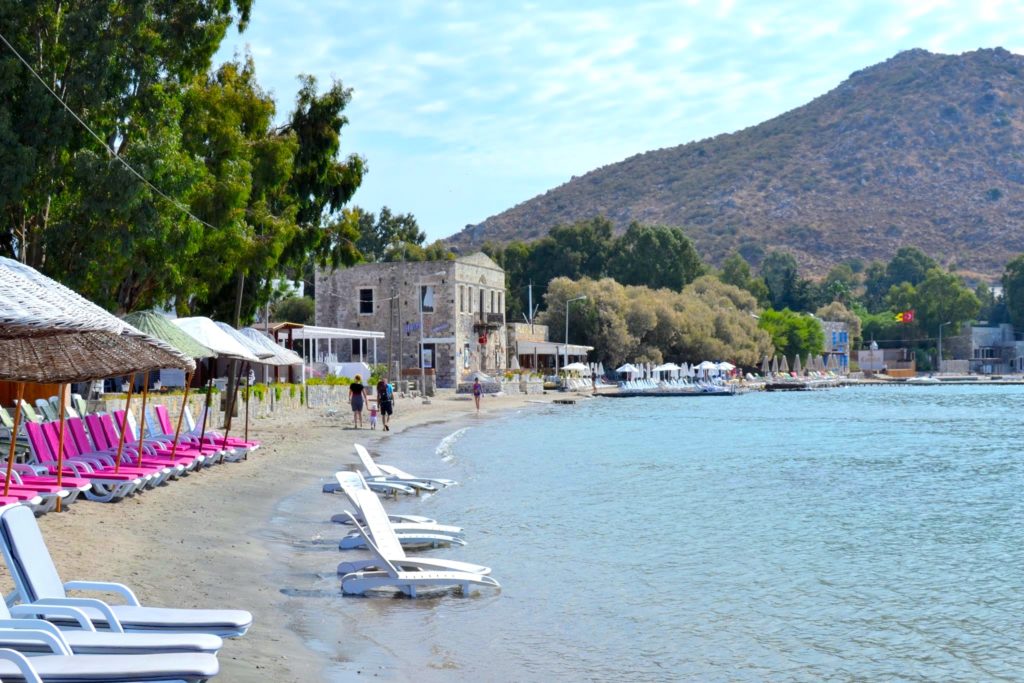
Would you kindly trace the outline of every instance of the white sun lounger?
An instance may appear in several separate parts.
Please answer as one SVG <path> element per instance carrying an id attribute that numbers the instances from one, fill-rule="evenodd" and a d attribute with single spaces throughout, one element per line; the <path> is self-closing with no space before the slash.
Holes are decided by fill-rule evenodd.
<path id="1" fill-rule="evenodd" d="M 422 490 L 431 491 L 458 484 L 454 480 L 424 477 L 418 477 L 391 466 L 378 464 L 374 461 L 365 447 L 360 444 L 353 444 L 356 453 L 367 474 L 367 481 L 372 483 L 374 481 L 385 481 L 401 483 Z"/>
<path id="2" fill-rule="evenodd" d="M 217 675 L 220 666 L 215 656 L 206 654 L 106 655 L 73 655 L 48 633 L 37 631 L 21 631 L 23 640 L 48 645 L 49 654 L 29 657 L 9 649 L 0 649 L 0 680 L 6 683 L 100 683 L 171 682 L 202 683 Z"/>
<path id="3" fill-rule="evenodd" d="M 490 573 L 490 567 L 468 563 L 435 558 L 408 557 L 404 551 L 401 534 L 397 534 L 378 498 L 366 488 L 360 474 L 351 472 L 337 472 L 336 476 L 340 489 L 344 492 L 358 512 L 354 514 L 348 511 L 344 513 L 352 525 L 364 524 L 355 517 L 357 513 L 365 522 L 361 547 L 366 547 L 366 534 L 373 539 L 378 556 L 378 560 L 370 559 L 340 563 L 338 569 L 340 575 L 371 568 L 382 569 L 381 556 L 402 570 L 415 570 L 460 571 L 485 575 Z"/>
<path id="4" fill-rule="evenodd" d="M 23 602 L 37 607 L 47 605 L 65 605 L 81 608 L 96 627 L 108 629 L 112 626 L 107 616 L 111 613 L 127 632 L 146 631 L 168 633 L 203 633 L 226 637 L 242 636 L 252 624 L 252 614 L 241 610 L 182 609 L 142 606 L 129 587 L 116 583 L 75 581 L 62 583 L 31 510 L 23 506 L 13 505 L 0 508 L 0 546 L 14 582 L 16 596 Z M 83 601 L 79 598 L 69 598 L 66 590 L 107 592 L 119 594 L 128 604 L 122 605 L 106 605 L 95 600 Z"/>
<path id="5" fill-rule="evenodd" d="M 500 584 L 492 577 L 478 573 L 452 570 L 400 569 L 383 555 L 363 527 L 353 517 L 353 522 L 358 532 L 364 534 L 367 545 L 377 556 L 382 568 L 378 570 L 363 570 L 344 574 L 341 578 L 341 587 L 344 594 L 351 595 L 363 595 L 368 591 L 392 588 L 410 597 L 416 597 L 422 588 L 441 590 L 442 589 L 459 588 L 464 596 L 469 596 L 471 586 L 488 586 L 500 589 Z"/>
<path id="6" fill-rule="evenodd" d="M 83 610 L 78 607 L 67 606 L 19 604 L 9 608 L 4 601 L 0 600 L 0 648 L 9 648 L 24 652 L 51 652 L 50 647 L 40 643 L 24 642 L 17 633 L 9 634 L 10 629 L 21 630 L 44 631 L 61 641 L 73 654 L 147 654 L 170 653 L 201 653 L 216 654 L 223 645 L 223 640 L 216 635 L 183 633 L 125 633 L 122 626 L 108 606 L 99 601 L 88 601 L 107 613 L 107 621 L 110 631 L 98 631 Z M 45 620 L 47 616 L 69 618 L 74 621 L 75 628 L 64 631 L 58 630 L 57 626 Z"/>
<path id="7" fill-rule="evenodd" d="M 403 547 L 437 547 L 445 545 L 465 545 L 463 530 L 459 527 L 439 524 L 433 521 L 408 521 L 394 522 L 389 519 L 383 509 L 377 496 L 368 486 L 364 478 L 357 472 L 340 471 L 335 474 L 339 486 L 355 508 L 354 517 L 359 521 L 365 520 L 363 509 L 368 507 L 377 522 L 388 525 Z M 343 550 L 366 547 L 363 537 L 354 530 L 340 540 L 339 548 Z"/>

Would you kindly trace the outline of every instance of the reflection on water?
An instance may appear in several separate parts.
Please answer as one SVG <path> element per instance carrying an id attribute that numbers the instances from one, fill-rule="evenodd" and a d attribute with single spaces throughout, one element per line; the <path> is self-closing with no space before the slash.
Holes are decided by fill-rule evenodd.
<path id="1" fill-rule="evenodd" d="M 359 670 L 386 680 L 501 680 L 862 680 L 866 679 L 971 680 L 1020 677 L 1024 659 L 1019 643 L 1024 601 L 1023 461 L 1016 440 L 1024 399 L 1021 388 L 951 387 L 854 388 L 814 394 L 753 394 L 715 401 L 658 399 L 594 400 L 573 407 L 551 406 L 492 421 L 474 421 L 472 427 L 445 441 L 459 426 L 435 425 L 387 440 L 381 449 L 385 461 L 417 473 L 459 479 L 464 485 L 429 497 L 385 502 L 395 512 L 423 514 L 467 528 L 468 546 L 426 553 L 490 565 L 504 590 L 468 599 L 450 596 L 425 601 L 341 598 L 333 569 L 345 553 L 326 553 L 345 530 L 328 519 L 343 508 L 343 497 L 312 495 L 290 501 L 268 532 L 288 535 L 286 585 L 299 596 L 302 625 L 336 665 L 339 680 Z"/>

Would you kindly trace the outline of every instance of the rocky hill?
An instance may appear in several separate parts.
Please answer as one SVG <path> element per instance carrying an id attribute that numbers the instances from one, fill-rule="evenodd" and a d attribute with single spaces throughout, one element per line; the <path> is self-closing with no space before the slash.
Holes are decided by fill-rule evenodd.
<path id="1" fill-rule="evenodd" d="M 950 267 L 981 275 L 996 276 L 1011 256 L 1024 251 L 1024 58 L 1002 49 L 987 49 L 956 56 L 912 50 L 855 73 L 833 90 L 799 108 L 757 126 L 676 147 L 647 152 L 590 172 L 459 233 L 448 241 L 464 248 L 487 241 L 535 240 L 556 225 L 598 215 L 609 217 L 621 231 L 632 221 L 683 226 L 706 259 L 715 264 L 737 249 L 755 263 L 767 249 L 789 249 L 810 273 L 823 273 L 830 265 L 853 258 L 888 260 L 899 246 L 915 245 Z"/>

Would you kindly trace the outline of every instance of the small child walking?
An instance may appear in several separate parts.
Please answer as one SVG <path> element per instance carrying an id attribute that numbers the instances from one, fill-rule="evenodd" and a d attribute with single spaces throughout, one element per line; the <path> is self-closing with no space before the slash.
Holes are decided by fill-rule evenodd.
<path id="1" fill-rule="evenodd" d="M 371 400 L 369 405 L 370 423 L 371 430 L 375 430 L 377 424 L 378 408 L 378 402 L 375 400 Z"/>

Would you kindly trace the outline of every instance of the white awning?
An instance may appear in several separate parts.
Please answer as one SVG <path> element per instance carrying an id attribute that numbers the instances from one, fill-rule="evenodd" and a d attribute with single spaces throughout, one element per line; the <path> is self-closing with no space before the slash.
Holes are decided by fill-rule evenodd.
<path id="1" fill-rule="evenodd" d="M 385 332 L 367 330 L 338 328 L 307 325 L 290 329 L 291 339 L 381 339 L 385 338 Z M 288 328 L 282 328 L 278 333 L 278 338 L 287 338 L 289 332 Z"/>
<path id="2" fill-rule="evenodd" d="M 562 355 L 566 353 L 566 348 L 568 348 L 568 355 L 577 356 L 585 355 L 595 347 L 572 344 L 566 345 L 548 341 L 543 342 L 533 341 L 517 341 L 517 355 Z"/>

